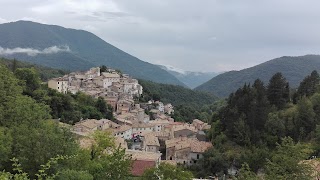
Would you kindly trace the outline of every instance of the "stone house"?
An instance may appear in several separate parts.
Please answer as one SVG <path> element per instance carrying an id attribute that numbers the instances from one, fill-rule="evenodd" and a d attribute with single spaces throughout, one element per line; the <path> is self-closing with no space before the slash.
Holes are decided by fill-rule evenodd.
<path id="1" fill-rule="evenodd" d="M 174 160 L 179 164 L 187 165 L 188 166 L 194 164 L 200 159 L 203 157 L 203 153 L 207 150 L 213 146 L 210 142 L 206 142 L 200 141 L 195 138 L 191 138 L 181 137 L 182 138 L 177 138 L 171 139 L 166 141 L 166 159 L 169 160 Z"/>
<path id="2" fill-rule="evenodd" d="M 145 151 L 154 152 L 159 152 L 160 146 L 160 144 L 158 138 L 152 134 L 147 134 L 149 135 L 144 136 L 143 141 L 143 148 Z"/>
<path id="3" fill-rule="evenodd" d="M 104 97 L 103 97 L 107 104 L 112 105 L 110 106 L 114 109 L 112 110 L 116 110 L 118 99 L 119 101 L 118 94 L 116 92 L 110 91 L 106 93 L 105 93 Z"/>
<path id="4" fill-rule="evenodd" d="M 112 85 L 113 82 L 120 82 L 120 75 L 116 73 L 107 73 L 103 72 L 102 75 L 103 79 L 102 80 L 102 84 L 103 88 L 107 88 Z"/>
<path id="5" fill-rule="evenodd" d="M 73 131 L 78 132 L 92 132 L 99 129 L 100 124 L 101 125 L 98 120 L 94 119 L 85 119 L 87 120 L 83 120 L 76 123 L 72 128 Z"/>
<path id="6" fill-rule="evenodd" d="M 87 79 L 92 79 L 96 77 L 99 77 L 100 75 L 100 68 L 98 67 L 92 67 L 94 68 L 90 68 L 90 70 L 86 72 L 85 73 Z"/>
<path id="7" fill-rule="evenodd" d="M 128 125 L 123 125 L 115 129 L 113 129 L 113 132 L 116 137 L 120 137 L 126 139 L 131 139 L 132 137 L 132 127 Z"/>
<path id="8" fill-rule="evenodd" d="M 206 123 L 198 119 L 194 119 L 192 123 L 193 126 L 198 130 L 204 130 L 212 128 L 211 127 L 211 126 L 207 124 L 209 123 Z"/>
<path id="9" fill-rule="evenodd" d="M 127 100 L 119 100 L 117 103 L 117 107 L 116 112 L 119 114 L 123 113 L 127 113 L 130 112 L 134 103 L 133 101 Z"/>
<path id="10" fill-rule="evenodd" d="M 64 77 L 60 78 L 62 77 L 58 78 L 55 78 L 48 81 L 48 86 L 49 88 L 57 90 L 58 92 L 66 94 L 68 91 L 69 83 L 68 78 L 62 78 Z"/>
<path id="11" fill-rule="evenodd" d="M 197 129 L 193 126 L 189 124 L 186 124 L 185 122 L 185 124 L 173 126 L 172 131 L 173 138 L 184 137 L 188 137 L 195 136 L 197 132 Z"/>
<path id="12" fill-rule="evenodd" d="M 153 132 L 155 128 L 153 124 L 149 123 L 138 122 L 134 123 L 133 123 L 132 127 L 134 136 L 135 135 L 139 135 L 143 134 L 147 132 Z"/>

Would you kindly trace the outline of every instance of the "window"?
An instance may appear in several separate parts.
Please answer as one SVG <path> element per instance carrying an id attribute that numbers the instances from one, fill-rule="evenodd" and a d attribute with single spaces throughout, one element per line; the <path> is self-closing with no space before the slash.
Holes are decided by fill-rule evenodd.
<path id="1" fill-rule="evenodd" d="M 199 159 L 200 155 L 198 153 L 197 155 L 197 159 Z"/>
<path id="2" fill-rule="evenodd" d="M 58 88 L 59 90 L 59 87 Z"/>
<path id="3" fill-rule="evenodd" d="M 59 84 L 59 82 L 56 83 Z"/>

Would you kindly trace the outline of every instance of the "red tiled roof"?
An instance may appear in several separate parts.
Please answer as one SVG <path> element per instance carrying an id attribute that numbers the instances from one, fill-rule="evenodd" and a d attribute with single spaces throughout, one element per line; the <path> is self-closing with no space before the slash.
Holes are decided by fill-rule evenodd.
<path id="1" fill-rule="evenodd" d="M 133 163 L 132 167 L 131 172 L 134 176 L 142 176 L 145 170 L 156 166 L 156 165 L 155 161 L 151 161 L 139 160 L 135 160 Z"/>

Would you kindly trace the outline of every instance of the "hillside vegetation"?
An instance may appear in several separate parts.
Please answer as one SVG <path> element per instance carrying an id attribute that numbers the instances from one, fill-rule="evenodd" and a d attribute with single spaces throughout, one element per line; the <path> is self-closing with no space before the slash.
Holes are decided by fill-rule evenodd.
<path id="1" fill-rule="evenodd" d="M 31 52 L 42 51 L 47 48 L 56 47 L 56 49 L 48 50 L 44 53 L 32 54 L 22 53 L 19 49 L 15 49 L 17 53 L 2 53 L 0 55 L 10 58 L 14 58 L 42 65 L 67 70 L 84 70 L 94 66 L 99 66 L 104 65 L 118 69 L 125 73 L 129 74 L 136 78 L 151 80 L 156 82 L 172 84 L 183 85 L 177 78 L 155 65 L 143 61 L 117 48 L 91 33 L 86 31 L 81 30 L 69 29 L 59 26 L 42 24 L 28 21 L 19 21 L 10 23 L 0 24 L 0 46 L 5 49 L 24 48 L 24 50 Z M 64 51 L 57 51 L 58 47 L 63 47 Z"/>
<path id="2" fill-rule="evenodd" d="M 233 179 L 233 174 L 229 172 L 230 168 L 237 169 L 236 179 L 246 180 L 247 179 L 257 180 L 264 179 L 268 180 L 281 179 L 319 179 L 319 169 L 315 168 L 320 159 L 314 159 L 310 160 L 310 157 L 315 157 L 320 155 L 320 92 L 319 85 L 320 79 L 317 71 L 311 71 L 309 75 L 302 80 L 297 91 L 290 92 L 290 87 L 286 78 L 280 73 L 275 73 L 265 85 L 260 79 L 255 80 L 253 84 L 244 84 L 234 92 L 229 95 L 226 105 L 218 110 L 217 115 L 213 117 L 213 123 L 208 135 L 214 145 L 212 149 L 208 150 L 197 164 L 190 168 L 200 177 L 205 177 L 216 175 L 222 178 L 226 175 Z"/>
<path id="3" fill-rule="evenodd" d="M 217 99 L 216 97 L 210 94 L 205 92 L 195 91 L 192 90 L 181 86 L 170 85 L 166 84 L 155 83 L 151 81 L 139 80 L 139 83 L 143 86 L 144 94 L 144 98 L 148 99 L 152 98 L 155 99 L 159 99 L 163 102 L 166 103 L 170 103 L 174 105 L 175 106 L 184 105 L 188 105 L 193 107 L 206 104 L 210 104 L 216 101 Z"/>
<path id="4" fill-rule="evenodd" d="M 291 88 L 297 88 L 299 84 L 303 79 L 307 75 L 314 70 L 320 70 L 320 55 L 307 55 L 305 56 L 292 57 L 286 56 L 274 59 L 256 66 L 238 71 L 232 71 L 221 74 L 213 78 L 207 82 L 195 88 L 197 90 L 209 92 L 214 94 L 220 97 L 227 97 L 230 93 L 235 91 L 245 83 L 249 84 L 253 84 L 254 80 L 258 78 L 266 84 L 271 77 L 271 76 L 280 71 L 287 79 L 289 83 Z"/>
<path id="5" fill-rule="evenodd" d="M 0 64 L 2 64 L 6 66 L 9 69 L 13 71 L 18 68 L 33 68 L 37 70 L 37 73 L 39 73 L 39 75 L 42 81 L 47 81 L 52 78 L 59 77 L 60 77 L 68 73 L 68 71 L 51 68 L 35 64 L 33 64 L 21 61 L 8 59 L 4 58 L 0 58 Z"/>
<path id="6" fill-rule="evenodd" d="M 61 127 L 57 122 L 50 120 L 53 116 L 49 113 L 56 110 L 47 103 L 56 97 L 52 96 L 39 96 L 47 91 L 41 87 L 39 78 L 34 68 L 17 68 L 13 73 L 3 65 L 0 64 L 0 147 L 0 179 L 21 179 L 25 180 L 32 179 L 84 179 L 88 180 L 99 179 L 126 179 L 130 178 L 131 158 L 125 155 L 125 151 L 115 146 L 114 139 L 109 133 L 98 132 L 93 135 L 94 142 L 90 148 L 86 149 L 80 149 L 75 136 L 66 128 Z M 59 100 L 67 101 L 68 97 L 66 96 Z M 62 105 L 63 110 L 67 110 L 66 105 Z M 88 105 L 84 100 L 81 105 Z M 103 151 L 108 148 L 108 154 Z"/>

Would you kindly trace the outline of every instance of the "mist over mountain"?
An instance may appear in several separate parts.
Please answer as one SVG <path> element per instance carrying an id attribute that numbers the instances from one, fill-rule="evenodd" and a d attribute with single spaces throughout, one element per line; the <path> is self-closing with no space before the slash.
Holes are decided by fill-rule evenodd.
<path id="1" fill-rule="evenodd" d="M 155 65 L 141 60 L 117 48 L 91 33 L 86 31 L 65 28 L 60 26 L 42 24 L 29 21 L 19 21 L 15 22 L 0 24 L 0 56 L 8 58 L 13 58 L 51 67 L 74 71 L 77 70 L 84 70 L 94 66 L 105 65 L 122 71 L 131 75 L 136 78 L 140 78 L 157 82 L 185 86 L 184 84 L 171 74 Z"/>
<path id="2" fill-rule="evenodd" d="M 223 73 L 213 78 L 207 82 L 195 88 L 195 90 L 210 92 L 220 97 L 225 97 L 236 90 L 241 87 L 246 83 L 252 83 L 258 78 L 264 82 L 267 85 L 270 78 L 277 72 L 281 72 L 288 81 L 291 88 L 296 88 L 302 80 L 314 70 L 320 71 L 320 55 L 306 55 L 304 56 L 299 56 L 295 57 L 287 56 L 280 57 L 252 67 L 238 71 L 231 71 Z"/>
<path id="3" fill-rule="evenodd" d="M 160 67 L 176 77 L 179 80 L 192 89 L 206 82 L 212 78 L 218 75 L 220 73 L 212 72 L 199 72 L 185 71 L 181 69 L 176 68 L 171 66 L 161 65 L 157 65 Z"/>

